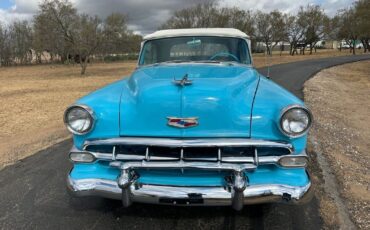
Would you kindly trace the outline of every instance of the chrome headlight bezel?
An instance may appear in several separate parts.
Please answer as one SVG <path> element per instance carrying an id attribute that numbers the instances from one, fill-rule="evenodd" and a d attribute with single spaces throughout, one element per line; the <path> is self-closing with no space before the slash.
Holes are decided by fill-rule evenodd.
<path id="1" fill-rule="evenodd" d="M 92 109 L 85 105 L 75 104 L 70 106 L 65 110 L 64 114 L 63 119 L 65 125 L 70 132 L 76 135 L 84 135 L 90 132 L 94 127 L 96 120 L 96 118 Z M 88 117 L 90 121 L 90 126 L 89 124 L 88 128 L 81 132 L 79 132 L 72 128 L 70 124 L 69 125 L 68 115 L 73 109 L 77 109 L 76 108 L 84 110 L 87 114 L 87 118 Z"/>
<path id="2" fill-rule="evenodd" d="M 292 104 L 294 105 L 290 105 L 284 108 L 281 112 L 279 120 L 279 125 L 278 125 L 281 132 L 285 135 L 291 138 L 296 138 L 301 137 L 307 134 L 307 133 L 311 127 L 313 122 L 313 117 L 311 111 L 307 108 L 301 105 L 297 104 Z M 286 131 L 283 127 L 284 116 L 289 112 L 296 109 L 304 111 L 307 115 L 308 119 L 308 123 L 306 127 L 302 132 L 296 133 Z"/>

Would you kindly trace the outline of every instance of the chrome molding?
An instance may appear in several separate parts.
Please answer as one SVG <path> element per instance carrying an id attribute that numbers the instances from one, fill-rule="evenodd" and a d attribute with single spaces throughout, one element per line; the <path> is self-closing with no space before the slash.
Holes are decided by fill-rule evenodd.
<path id="1" fill-rule="evenodd" d="M 146 155 L 132 155 L 116 154 L 114 147 L 112 153 L 102 153 L 92 152 L 84 150 L 80 150 L 73 146 L 69 153 L 88 152 L 97 160 L 111 161 L 109 165 L 123 169 L 148 168 L 177 169 L 185 168 L 192 169 L 217 170 L 229 170 L 233 171 L 254 170 L 260 165 L 274 164 L 280 166 L 280 161 L 282 158 L 297 157 L 309 158 L 304 150 L 298 154 L 293 154 L 278 156 L 259 156 L 256 150 L 254 157 L 222 157 L 220 150 L 219 152 L 218 159 L 210 161 L 208 158 L 188 159 L 184 158 L 181 153 L 180 158 L 158 157 L 149 157 L 149 147 L 147 150 Z"/>
<path id="2" fill-rule="evenodd" d="M 189 169 L 212 170 L 219 170 L 228 171 L 241 172 L 247 170 L 247 171 L 251 170 L 255 170 L 257 166 L 253 164 L 243 163 L 238 164 L 213 162 L 186 162 L 182 161 L 174 162 L 156 162 L 152 161 L 146 162 L 147 161 L 132 162 L 134 161 L 126 162 L 114 161 L 110 163 L 110 166 L 120 168 L 121 170 L 138 169 L 143 169 L 141 168 L 148 169 Z"/>
<path id="3" fill-rule="evenodd" d="M 142 184 L 138 185 L 134 183 L 129 186 L 129 197 L 132 202 L 159 204 L 165 204 L 160 202 L 160 198 L 165 198 L 177 200 L 180 199 L 188 199 L 190 194 L 202 194 L 203 203 L 196 204 L 186 203 L 184 205 L 221 206 L 228 206 L 232 205 L 232 198 L 234 191 L 223 187 L 190 187 L 168 186 Z M 242 194 L 241 201 L 243 205 L 276 202 L 287 202 L 295 204 L 309 201 L 313 194 L 311 187 L 311 182 L 304 186 L 291 186 L 280 184 L 247 185 Z M 88 196 L 98 196 L 120 200 L 122 199 L 122 189 L 118 186 L 117 181 L 91 178 L 92 179 L 80 179 L 76 180 L 69 176 L 67 177 L 67 186 L 71 194 L 79 197 Z"/>
<path id="4" fill-rule="evenodd" d="M 275 147 L 286 148 L 291 150 L 292 153 L 294 147 L 289 143 L 282 142 L 261 140 L 257 139 L 237 138 L 209 138 L 187 139 L 166 138 L 146 137 L 122 137 L 120 138 L 101 139 L 93 140 L 88 140 L 84 142 L 84 146 L 93 145 L 144 145 L 148 146 L 175 147 L 240 147 L 252 146 L 257 147 Z"/>
<path id="5" fill-rule="evenodd" d="M 192 83 L 192 82 L 193 81 L 188 79 L 188 74 L 185 74 L 182 79 L 178 80 L 174 78 L 173 83 L 176 85 L 183 87 L 189 85 L 193 84 Z"/>

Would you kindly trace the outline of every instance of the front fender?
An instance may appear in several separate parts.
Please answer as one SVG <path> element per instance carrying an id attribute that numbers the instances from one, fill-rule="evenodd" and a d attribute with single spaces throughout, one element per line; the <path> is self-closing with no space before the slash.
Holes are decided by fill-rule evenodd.
<path id="1" fill-rule="evenodd" d="M 81 104 L 89 106 L 93 110 L 96 117 L 96 122 L 93 130 L 88 133 L 84 135 L 74 135 L 73 137 L 75 146 L 80 149 L 82 149 L 84 141 L 87 139 L 102 138 L 110 138 L 119 136 L 119 109 L 121 96 L 124 85 L 127 80 L 123 79 L 115 82 L 106 86 L 83 97 L 76 102 L 76 104 Z"/>
<path id="2" fill-rule="evenodd" d="M 261 77 L 255 97 L 252 111 L 251 128 L 251 138 L 259 139 L 278 140 L 286 141 L 292 143 L 294 147 L 296 152 L 300 152 L 304 150 L 306 146 L 307 134 L 301 137 L 295 138 L 290 138 L 284 135 L 280 130 L 278 125 L 282 110 L 288 105 L 295 104 L 304 105 L 303 101 L 302 101 L 286 90 L 273 82 L 269 80 L 264 77 Z"/>

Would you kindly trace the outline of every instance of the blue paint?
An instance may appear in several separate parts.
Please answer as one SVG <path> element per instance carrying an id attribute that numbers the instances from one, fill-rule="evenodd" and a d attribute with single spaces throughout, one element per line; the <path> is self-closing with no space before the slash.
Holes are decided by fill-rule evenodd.
<path id="1" fill-rule="evenodd" d="M 175 64 L 177 65 L 163 65 L 143 67 L 133 73 L 126 86 L 122 96 L 120 121 L 120 136 L 145 136 L 186 137 L 249 137 L 251 107 L 258 80 L 258 74 L 253 68 L 243 65 L 232 66 L 226 65 Z M 168 116 L 175 117 L 198 117 L 199 125 L 186 129 L 180 129 L 166 125 Z M 193 84 L 184 87 L 173 85 L 173 78 L 180 79 L 188 73 L 188 79 L 193 81 Z"/>
<path id="2" fill-rule="evenodd" d="M 305 149 L 306 145 L 306 136 L 298 138 L 290 138 L 282 134 L 278 127 L 279 123 L 280 116 L 282 109 L 289 105 L 294 104 L 298 104 L 303 105 L 302 101 L 286 90 L 265 77 L 261 77 L 260 80 L 255 98 L 252 115 L 251 128 L 251 138 L 258 139 L 277 140 L 291 142 L 294 147 L 296 152 L 298 153 Z"/>
<path id="3" fill-rule="evenodd" d="M 239 137 L 272 140 L 287 141 L 292 143 L 297 153 L 303 150 L 306 146 L 306 136 L 291 139 L 282 134 L 278 127 L 278 123 L 281 111 L 285 107 L 292 104 L 303 104 L 303 102 L 284 89 L 267 79 L 261 76 L 251 67 L 247 65 L 188 64 L 175 64 L 148 66 L 137 69 L 130 78 L 115 82 L 80 99 L 77 103 L 87 105 L 92 108 L 97 119 L 94 129 L 88 134 L 81 136 L 74 135 L 74 141 L 76 146 L 81 149 L 84 141 L 88 139 L 110 138 L 122 136 L 182 137 Z M 185 171 L 173 170 L 139 170 L 140 177 L 139 182 L 143 183 L 184 186 L 224 186 L 224 172 Z M 284 184 L 294 186 L 303 186 L 310 182 L 304 169 L 285 169 L 274 166 L 259 166 L 256 171 L 247 173 L 251 184 Z M 97 178 L 115 180 L 119 174 L 119 170 L 112 168 L 104 161 L 91 164 L 76 164 L 70 175 L 75 179 L 90 178 Z M 180 117 L 198 117 L 199 125 L 185 130 L 167 126 L 167 116 Z M 173 78 L 180 79 L 186 74 L 193 84 L 183 87 L 177 86 L 172 82 Z"/>
<path id="4" fill-rule="evenodd" d="M 81 149 L 83 144 L 86 139 L 110 138 L 119 136 L 119 109 L 121 94 L 127 80 L 120 80 L 106 86 L 80 99 L 75 103 L 80 104 L 88 105 L 93 110 L 95 115 L 97 119 L 95 123 L 93 131 L 85 135 L 74 135 L 74 142 L 76 146 Z"/>
<path id="5" fill-rule="evenodd" d="M 168 185 L 181 186 L 224 186 L 225 182 L 224 177 L 230 174 L 226 172 L 204 171 L 184 170 L 183 174 L 180 170 L 139 170 L 138 172 L 140 176 L 138 182 L 146 184 Z M 259 166 L 257 170 L 253 172 L 247 172 L 246 175 L 248 176 L 250 185 L 265 184 L 282 184 L 292 186 L 303 186 L 309 183 L 309 179 L 304 169 L 288 169 L 280 168 L 271 164 L 270 166 Z M 120 173 L 118 169 L 109 167 L 109 165 L 105 162 L 98 162 L 91 164 L 75 164 L 70 176 L 74 179 L 80 179 L 95 178 L 111 180 L 116 180 Z"/>

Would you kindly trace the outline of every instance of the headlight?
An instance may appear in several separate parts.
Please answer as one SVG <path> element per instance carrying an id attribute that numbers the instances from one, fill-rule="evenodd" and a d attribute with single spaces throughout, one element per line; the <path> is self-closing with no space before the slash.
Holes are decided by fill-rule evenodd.
<path id="1" fill-rule="evenodd" d="M 293 105 L 286 107 L 283 111 L 280 120 L 280 128 L 282 132 L 286 135 L 290 137 L 298 137 L 303 135 L 307 132 L 310 127 L 312 123 L 312 116 L 309 110 L 306 108 L 299 105 Z"/>
<path id="2" fill-rule="evenodd" d="M 89 107 L 82 105 L 74 105 L 66 109 L 64 116 L 64 122 L 69 131 L 73 133 L 78 135 L 82 135 L 88 133 L 93 127 L 94 123 L 94 119 L 93 112 Z"/>

